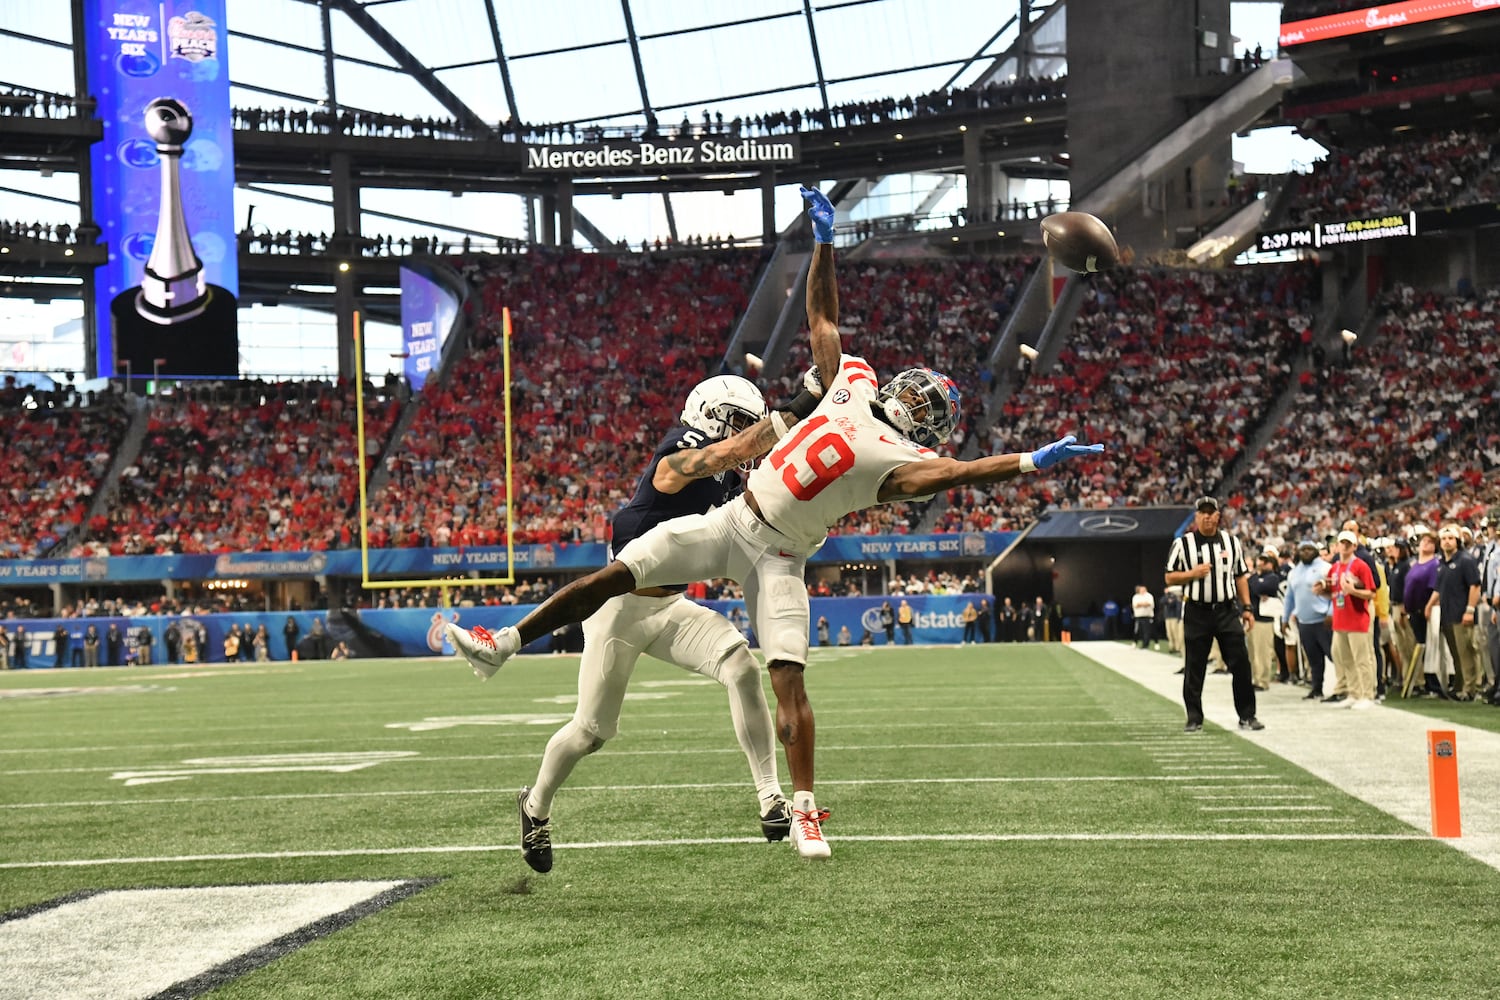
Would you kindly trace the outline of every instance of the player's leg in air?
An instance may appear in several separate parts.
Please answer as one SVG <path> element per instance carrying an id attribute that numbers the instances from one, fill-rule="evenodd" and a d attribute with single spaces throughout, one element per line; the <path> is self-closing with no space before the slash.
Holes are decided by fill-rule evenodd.
<path id="1" fill-rule="evenodd" d="M 444 628 L 447 638 L 456 651 L 464 656 L 481 679 L 492 677 L 506 661 L 528 643 L 561 627 L 584 621 L 600 609 L 607 600 L 637 589 L 629 568 L 617 560 L 604 568 L 566 585 L 531 612 L 516 627 L 507 626 L 494 633 L 481 626 L 466 629 L 450 622 Z"/>
<path id="2" fill-rule="evenodd" d="M 805 558 L 796 556 L 784 557 L 766 550 L 743 582 L 746 601 L 766 658 L 777 702 L 776 713 L 777 734 L 784 748 L 793 785 L 791 837 L 801 856 L 808 858 L 828 858 L 832 852 L 820 826 L 829 814 L 817 807 L 814 796 L 814 757 L 815 729 L 814 716 L 804 687 L 804 672 L 808 654 L 810 609 L 804 580 Z"/>

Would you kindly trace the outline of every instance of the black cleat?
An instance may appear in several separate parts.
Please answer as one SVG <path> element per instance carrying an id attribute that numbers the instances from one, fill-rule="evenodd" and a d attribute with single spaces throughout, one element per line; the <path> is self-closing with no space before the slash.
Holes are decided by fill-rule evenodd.
<path id="1" fill-rule="evenodd" d="M 1320 691 L 1315 689 L 1303 696 L 1303 700 L 1321 700 L 1323 696 Z"/>
<path id="2" fill-rule="evenodd" d="M 762 830 L 768 842 L 778 842 L 784 840 L 790 833 L 792 818 L 791 806 L 788 800 L 781 796 L 777 796 L 768 809 L 760 818 Z"/>
<path id="3" fill-rule="evenodd" d="M 520 819 L 521 847 L 523 858 L 532 869 L 539 873 L 548 873 L 553 865 L 550 823 L 548 819 L 535 819 L 528 814 L 526 804 L 531 788 L 528 786 L 521 789 L 517 798 L 518 810 Z"/>
<path id="4" fill-rule="evenodd" d="M 1254 717 L 1244 719 L 1240 719 L 1238 725 L 1240 730 L 1255 731 L 1264 730 L 1266 726 Z"/>
<path id="5" fill-rule="evenodd" d="M 1202 732 L 1203 728 L 1202 722 L 1196 721 L 1188 721 L 1184 727 L 1184 732 L 1189 734 Z"/>
<path id="6" fill-rule="evenodd" d="M 1342 702 L 1346 700 L 1346 696 L 1341 694 L 1333 694 L 1321 699 L 1322 703 L 1329 704 L 1334 704 Z"/>

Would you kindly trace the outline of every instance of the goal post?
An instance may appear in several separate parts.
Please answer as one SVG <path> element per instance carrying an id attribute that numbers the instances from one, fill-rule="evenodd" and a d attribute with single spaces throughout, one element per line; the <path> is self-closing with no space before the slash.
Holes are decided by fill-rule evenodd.
<path id="1" fill-rule="evenodd" d="M 364 347 L 361 315 L 357 310 L 352 318 L 356 375 L 356 403 L 359 503 L 359 529 L 361 564 L 361 587 L 368 589 L 391 589 L 405 587 L 434 587 L 443 589 L 443 605 L 449 606 L 448 588 L 488 585 L 509 585 L 515 583 L 515 575 L 512 401 L 512 379 L 510 349 L 512 330 L 510 309 L 506 307 L 501 310 L 505 473 L 504 477 L 506 574 L 501 577 L 422 578 L 410 579 L 370 579 L 369 527 L 370 519 L 366 449 L 364 383 Z"/>

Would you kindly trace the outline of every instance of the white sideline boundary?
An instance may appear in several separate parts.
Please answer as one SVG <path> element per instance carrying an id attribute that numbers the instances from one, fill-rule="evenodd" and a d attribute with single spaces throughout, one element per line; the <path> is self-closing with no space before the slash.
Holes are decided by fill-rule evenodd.
<path id="1" fill-rule="evenodd" d="M 1425 835 L 1431 828 L 1426 737 L 1428 729 L 1454 729 L 1458 759 L 1462 837 L 1441 842 L 1500 870 L 1500 755 L 1500 734 L 1380 705 L 1367 712 L 1353 712 L 1303 699 L 1306 688 L 1273 684 L 1270 691 L 1257 693 L 1257 714 L 1267 727 L 1259 732 L 1239 731 L 1228 676 L 1209 675 L 1204 687 L 1205 720 L 1226 728 L 1229 736 L 1263 747 L 1344 792 L 1408 824 Z M 1180 661 L 1163 654 L 1114 642 L 1074 642 L 1071 649 L 1181 707 L 1181 677 L 1173 673 Z M 1184 746 L 1214 747 L 1221 734 L 1179 734 Z"/>

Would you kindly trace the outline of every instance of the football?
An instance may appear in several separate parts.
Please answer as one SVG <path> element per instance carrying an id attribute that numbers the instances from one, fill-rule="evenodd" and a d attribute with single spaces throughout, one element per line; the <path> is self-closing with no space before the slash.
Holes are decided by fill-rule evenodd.
<path id="1" fill-rule="evenodd" d="M 1096 217 L 1087 213 L 1070 211 L 1047 216 L 1041 222 L 1043 244 L 1053 259 L 1068 269 L 1082 273 L 1096 272 L 1119 263 L 1120 253 L 1114 237 L 1107 225 Z"/>

